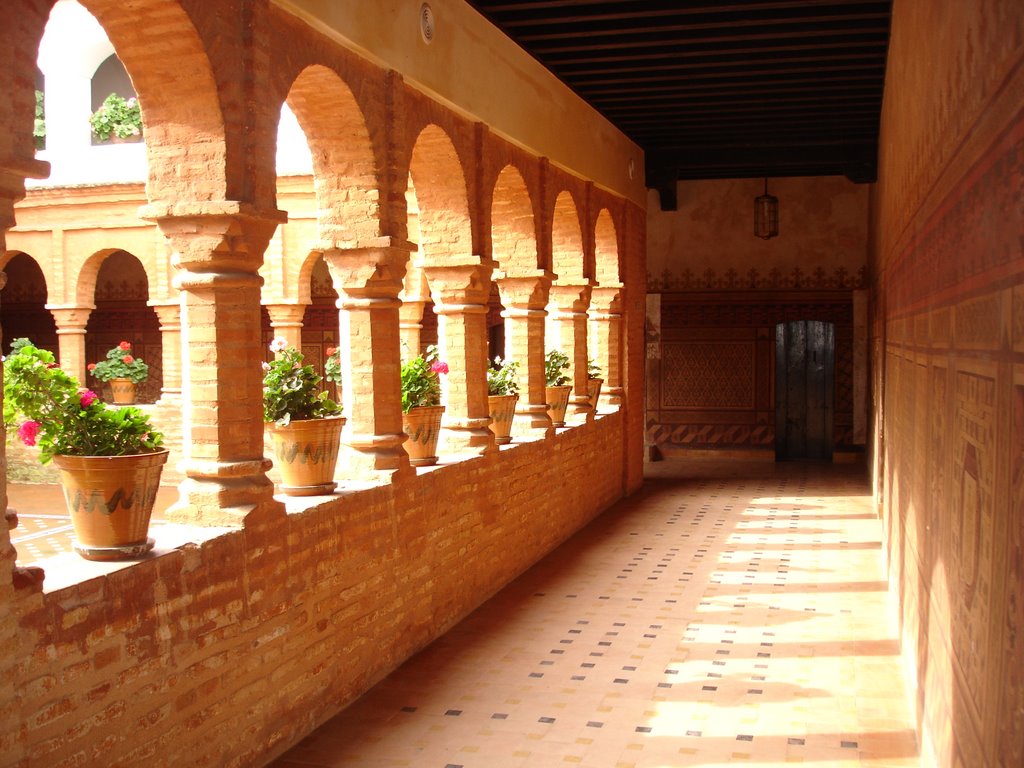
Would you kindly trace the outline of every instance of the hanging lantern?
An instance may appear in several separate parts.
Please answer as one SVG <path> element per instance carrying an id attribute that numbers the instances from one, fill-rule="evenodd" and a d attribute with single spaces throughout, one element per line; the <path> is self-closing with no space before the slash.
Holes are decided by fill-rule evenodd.
<path id="1" fill-rule="evenodd" d="M 778 222 L 778 214 L 779 208 L 778 197 L 768 194 L 767 183 L 767 178 L 764 180 L 764 194 L 755 198 L 755 208 L 754 231 L 755 236 L 766 240 L 779 235 Z"/>

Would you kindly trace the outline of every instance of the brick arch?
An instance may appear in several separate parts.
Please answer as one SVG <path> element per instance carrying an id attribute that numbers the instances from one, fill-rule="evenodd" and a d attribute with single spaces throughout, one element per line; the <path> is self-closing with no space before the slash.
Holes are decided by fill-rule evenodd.
<path id="1" fill-rule="evenodd" d="M 446 132 L 434 123 L 423 129 L 414 143 L 410 164 L 410 176 L 419 206 L 420 252 L 426 262 L 435 264 L 466 263 L 480 258 L 473 255 L 473 240 L 466 175 L 453 142 Z"/>
<path id="2" fill-rule="evenodd" d="M 604 285 L 621 285 L 620 258 L 617 229 L 611 214 L 607 208 L 603 208 L 598 214 L 595 224 L 595 276 L 598 283 Z"/>
<path id="3" fill-rule="evenodd" d="M 318 203 L 318 219 L 321 239 L 338 246 L 355 246 L 361 241 L 379 236 L 381 228 L 379 177 L 372 143 L 364 115 L 351 89 L 336 72 L 322 65 L 311 65 L 302 70 L 291 85 L 286 101 L 306 136 L 313 159 L 314 187 Z"/>
<path id="4" fill-rule="evenodd" d="M 492 228 L 492 256 L 508 276 L 534 275 L 541 266 L 536 233 L 536 224 L 531 197 L 525 181 L 517 168 L 508 164 L 501 171 L 496 179 L 492 200 L 491 216 Z"/>
<path id="5" fill-rule="evenodd" d="M 77 281 L 71 293 L 75 298 L 76 306 L 90 306 L 94 304 L 98 276 L 103 263 L 112 255 L 118 253 L 124 253 L 139 261 L 145 271 L 148 286 L 152 286 L 155 281 L 146 266 L 145 261 L 123 249 L 113 248 L 99 250 L 88 256 L 81 265 L 78 271 Z"/>
<path id="6" fill-rule="evenodd" d="M 297 283 L 296 300 L 301 304 L 310 304 L 312 301 L 312 293 L 311 288 L 313 273 L 317 263 L 323 256 L 323 252 L 319 250 L 312 250 L 308 252 L 301 265 L 298 272 Z"/>
<path id="7" fill-rule="evenodd" d="M 552 213 L 552 270 L 557 276 L 557 282 L 563 284 L 581 284 L 586 273 L 582 230 L 579 211 L 574 196 L 568 191 L 563 191 L 556 197 Z"/>
<path id="8" fill-rule="evenodd" d="M 104 29 L 131 78 L 142 108 L 149 172 L 147 191 L 150 200 L 169 203 L 231 199 L 242 199 L 241 189 L 230 189 L 229 178 L 242 179 L 245 149 L 241 145 L 233 149 L 228 146 L 216 80 L 203 40 L 188 14 L 177 0 L 135 0 L 128 9 L 121 0 L 79 0 L 83 7 L 94 15 Z M 228 172 L 231 165 L 237 166 L 237 173 Z"/>

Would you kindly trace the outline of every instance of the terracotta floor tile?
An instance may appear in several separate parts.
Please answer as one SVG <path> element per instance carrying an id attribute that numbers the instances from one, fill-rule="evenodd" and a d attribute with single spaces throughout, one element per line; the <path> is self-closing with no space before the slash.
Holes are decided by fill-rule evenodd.
<path id="1" fill-rule="evenodd" d="M 445 636 L 273 764 L 276 768 L 413 765 L 417 768 L 547 768 L 558 765 L 603 768 L 764 765 L 908 767 L 919 765 L 912 719 L 903 690 L 893 609 L 884 576 L 880 530 L 861 471 L 848 467 L 759 464 L 675 460 L 649 465 L 645 488 L 600 517 Z"/>

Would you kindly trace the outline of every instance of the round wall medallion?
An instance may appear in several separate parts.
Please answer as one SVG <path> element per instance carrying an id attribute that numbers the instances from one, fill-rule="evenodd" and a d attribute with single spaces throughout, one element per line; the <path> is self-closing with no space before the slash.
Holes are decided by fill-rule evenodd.
<path id="1" fill-rule="evenodd" d="M 428 3 L 422 3 L 419 14 L 420 28 L 421 36 L 424 42 L 428 44 L 432 42 L 435 32 L 435 22 L 432 10 Z"/>

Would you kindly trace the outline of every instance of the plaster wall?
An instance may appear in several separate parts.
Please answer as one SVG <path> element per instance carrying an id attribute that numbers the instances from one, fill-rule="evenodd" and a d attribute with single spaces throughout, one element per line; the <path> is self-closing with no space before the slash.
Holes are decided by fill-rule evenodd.
<path id="1" fill-rule="evenodd" d="M 881 134 L 879 180 L 872 207 L 872 262 L 873 472 L 877 503 L 885 521 L 890 581 L 899 590 L 903 648 L 918 715 L 924 765 L 1017 766 L 1024 763 L 1024 257 L 1024 13 L 1012 0 L 980 0 L 970 3 L 899 0 L 895 1 Z"/>

